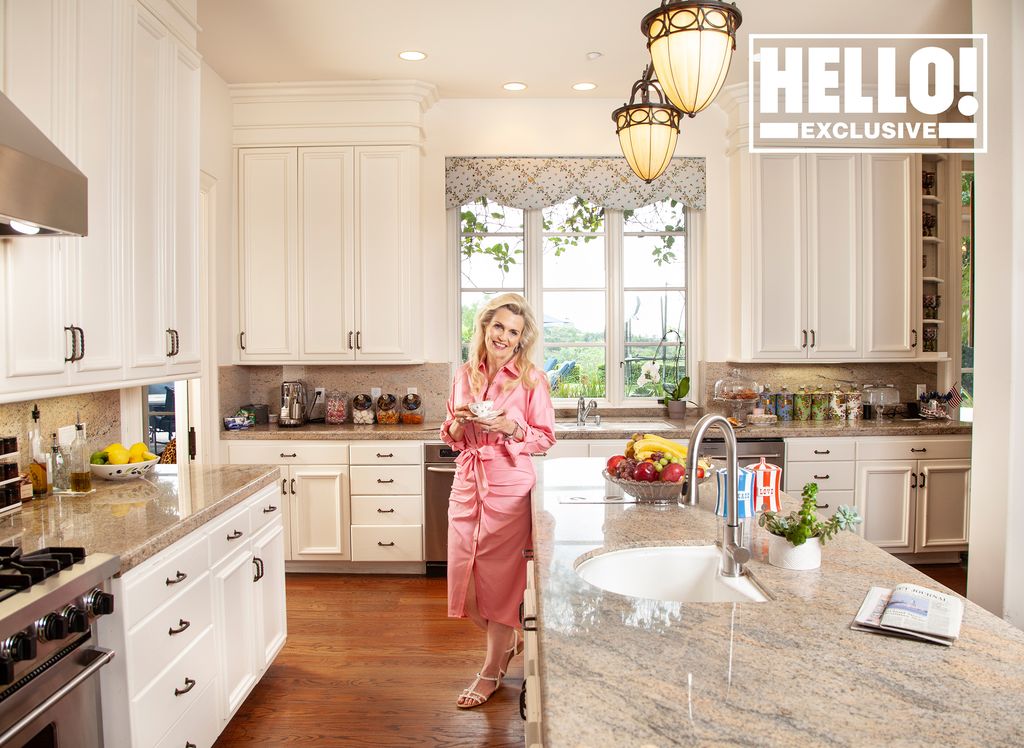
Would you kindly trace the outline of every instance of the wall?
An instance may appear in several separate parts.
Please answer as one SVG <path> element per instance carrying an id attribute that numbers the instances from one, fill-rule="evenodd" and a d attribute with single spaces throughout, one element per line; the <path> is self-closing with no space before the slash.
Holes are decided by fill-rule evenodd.
<path id="1" fill-rule="evenodd" d="M 625 102 L 620 99 L 582 99 L 576 100 L 554 99 L 513 100 L 479 99 L 443 99 L 431 108 L 425 115 L 426 144 L 422 170 L 421 220 L 425 299 L 431 289 L 449 289 L 438 297 L 445 302 L 425 305 L 423 325 L 425 356 L 429 361 L 448 361 L 456 347 L 457 291 L 450 261 L 444 193 L 444 159 L 448 156 L 621 156 L 610 113 Z M 692 119 L 684 119 L 675 155 L 706 157 L 707 174 L 707 208 L 704 212 L 701 267 L 705 278 L 714 278 L 730 265 L 728 162 L 725 155 L 725 114 L 716 105 Z M 700 359 L 724 359 L 728 356 L 729 336 L 734 310 L 739 308 L 726 290 L 711 299 L 699 290 L 712 285 L 696 278 L 696 297 L 703 306 L 698 318 L 704 320 L 698 344 L 705 350 L 694 351 Z"/>
<path id="2" fill-rule="evenodd" d="M 987 33 L 989 46 L 988 113 L 988 153 L 976 155 L 976 245 L 979 249 L 976 266 L 975 393 L 972 487 L 968 595 L 974 602 L 1024 628 L 1024 547 L 1019 540 L 1024 534 L 1024 501 L 1020 489 L 1024 476 L 1024 397 L 1021 390 L 1024 373 L 1024 219 L 1020 207 L 1024 199 L 1024 6 L 1017 0 L 973 0 L 974 33 Z"/>

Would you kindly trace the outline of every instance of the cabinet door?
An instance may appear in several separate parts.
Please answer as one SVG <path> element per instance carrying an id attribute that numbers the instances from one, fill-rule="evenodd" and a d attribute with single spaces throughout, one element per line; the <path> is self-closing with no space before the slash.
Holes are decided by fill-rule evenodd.
<path id="1" fill-rule="evenodd" d="M 243 149 L 239 152 L 239 221 L 241 330 L 244 334 L 240 356 L 241 362 L 297 360 L 299 330 L 297 256 L 297 151 L 293 148 Z"/>
<path id="2" fill-rule="evenodd" d="M 806 196 L 808 205 L 807 298 L 808 355 L 812 358 L 845 359 L 860 357 L 860 312 L 861 242 L 860 177 L 861 159 L 857 154 L 808 155 Z"/>
<path id="3" fill-rule="evenodd" d="M 225 723 L 229 720 L 255 683 L 257 673 L 254 616 L 254 573 L 253 554 L 247 546 L 227 558 L 213 569 L 215 626 L 220 654 L 221 690 L 221 714 Z"/>
<path id="4" fill-rule="evenodd" d="M 914 156 L 909 154 L 864 155 L 863 173 L 864 239 L 864 262 L 863 329 L 865 358 L 900 358 L 914 356 L 919 348 L 920 249 L 912 228 L 918 224 L 913 219 L 915 207 L 920 210 L 916 189 L 919 180 L 914 179 Z"/>
<path id="5" fill-rule="evenodd" d="M 260 672 L 266 669 L 283 646 L 287 633 L 284 560 L 285 548 L 284 525 L 280 522 L 273 522 L 253 540 L 253 556 L 258 560 L 257 567 L 263 573 L 255 582 L 256 633 L 256 665 Z"/>
<path id="6" fill-rule="evenodd" d="M 918 462 L 917 528 L 915 550 L 919 552 L 933 550 L 961 551 L 967 549 L 968 539 L 971 462 L 963 460 L 923 460 Z"/>
<path id="7" fill-rule="evenodd" d="M 916 461 L 890 461 L 864 462 L 858 461 L 855 494 L 856 508 L 865 521 L 858 526 L 860 534 L 867 540 L 891 552 L 913 552 L 916 503 Z"/>
<path id="8" fill-rule="evenodd" d="M 305 360 L 350 360 L 355 357 L 354 248 L 353 214 L 354 210 L 354 186 L 353 149 L 346 147 L 331 148 L 302 148 L 299 152 L 299 270 L 301 281 L 302 318 L 301 357 Z M 381 272 L 382 264 L 373 271 Z"/>
<path id="9" fill-rule="evenodd" d="M 348 560 L 350 556 L 350 509 L 347 467 L 331 466 L 294 466 L 289 469 L 290 498 L 291 560 Z"/>
<path id="10" fill-rule="evenodd" d="M 180 377 L 199 373 L 201 352 L 200 329 L 198 213 L 199 189 L 199 60 L 193 53 L 177 43 L 173 47 L 173 102 L 171 123 L 173 127 L 173 166 L 171 183 L 173 187 L 173 239 L 168 257 L 171 266 L 167 272 L 172 284 L 169 313 L 169 327 L 174 330 L 174 355 L 170 360 L 170 373 Z"/>
<path id="11" fill-rule="evenodd" d="M 804 161 L 800 155 L 764 155 L 754 159 L 753 204 L 754 216 L 752 266 L 752 294 L 753 358 L 802 359 L 807 357 L 805 271 L 806 254 L 803 207 L 802 203 L 805 190 Z"/>
<path id="12" fill-rule="evenodd" d="M 168 134 L 171 120 L 166 93 L 169 82 L 168 32 L 158 20 L 140 5 L 134 4 L 133 9 L 132 41 L 131 130 L 132 197 L 130 242 L 124 254 L 127 271 L 129 297 L 127 311 L 128 346 L 127 379 L 153 377 L 165 373 L 172 349 L 166 312 L 173 289 L 173 280 L 167 273 L 169 232 L 167 203 L 174 198 L 167 190 L 167 174 L 171 163 Z"/>
<path id="13" fill-rule="evenodd" d="M 412 348 L 417 336 L 413 336 L 412 313 L 414 277 L 413 268 L 418 219 L 418 150 L 414 147 L 393 148 L 360 148 L 355 151 L 357 162 L 357 269 L 358 289 L 356 295 L 358 327 L 356 359 L 382 361 L 407 361 L 415 358 Z"/>

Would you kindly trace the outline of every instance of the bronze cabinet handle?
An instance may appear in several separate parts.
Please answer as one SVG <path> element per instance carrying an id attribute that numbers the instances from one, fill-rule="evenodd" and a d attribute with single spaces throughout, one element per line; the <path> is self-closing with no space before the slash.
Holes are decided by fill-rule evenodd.
<path id="1" fill-rule="evenodd" d="M 815 347 L 816 343 L 816 333 L 814 329 L 810 330 L 811 336 L 811 341 L 810 345 L 812 348 Z"/>
<path id="2" fill-rule="evenodd" d="M 168 586 L 175 585 L 183 581 L 188 577 L 187 573 L 182 572 L 179 570 L 177 570 L 174 579 L 166 578 L 165 583 Z"/>
<path id="3" fill-rule="evenodd" d="M 297 453 L 283 453 L 284 452 L 280 453 L 280 458 L 293 458 L 297 457 Z"/>
<path id="4" fill-rule="evenodd" d="M 174 692 L 175 696 L 183 695 L 187 693 L 193 689 L 196 684 L 196 681 L 187 677 L 185 679 L 185 688 L 181 689 L 175 688 Z"/>
<path id="5" fill-rule="evenodd" d="M 927 452 L 927 448 L 912 448 L 909 450 L 913 453 L 923 453 Z"/>
<path id="6" fill-rule="evenodd" d="M 378 540 L 377 545 L 381 547 L 391 547 L 395 545 L 394 541 L 388 542 L 389 543 L 384 543 Z"/>
<path id="7" fill-rule="evenodd" d="M 177 628 L 172 627 L 168 629 L 168 635 L 173 636 L 181 633 L 188 629 L 191 624 L 189 620 L 179 619 L 179 627 Z"/>
<path id="8" fill-rule="evenodd" d="M 63 331 L 71 333 L 71 351 L 69 356 L 65 356 L 64 361 L 66 363 L 76 361 L 77 345 L 77 336 L 73 327 L 71 326 L 65 326 Z"/>
<path id="9" fill-rule="evenodd" d="M 349 331 L 347 335 L 347 346 L 349 350 L 353 350 L 353 331 Z"/>
<path id="10" fill-rule="evenodd" d="M 169 327 L 165 331 L 168 339 L 169 349 L 165 355 L 168 357 L 173 357 L 174 353 L 173 332 Z"/>
<path id="11" fill-rule="evenodd" d="M 912 482 L 911 484 L 911 488 L 918 488 L 917 473 L 912 472 L 911 475 Z"/>
<path id="12" fill-rule="evenodd" d="M 243 537 L 243 531 L 235 530 L 230 534 L 225 537 L 229 541 L 237 539 Z"/>
<path id="13" fill-rule="evenodd" d="M 807 345 L 807 330 L 802 330 L 802 340 L 801 347 L 806 349 Z"/>
<path id="14" fill-rule="evenodd" d="M 830 478 L 830 474 L 820 475 L 815 474 L 813 477 L 816 479 L 821 480 L 826 480 Z"/>
<path id="15" fill-rule="evenodd" d="M 394 479 L 386 479 L 386 480 L 378 478 L 379 479 L 376 479 L 378 484 L 389 484 L 394 483 Z"/>
<path id="16" fill-rule="evenodd" d="M 376 453 L 376 457 L 379 458 L 393 458 L 395 454 L 391 453 L 384 454 L 378 453 Z"/>
<path id="17" fill-rule="evenodd" d="M 244 337 L 246 332 L 242 331 L 239 334 L 239 341 L 240 349 L 244 351 L 246 349 Z"/>
<path id="18" fill-rule="evenodd" d="M 281 489 L 282 495 L 287 495 L 287 479 L 282 479 L 282 484 Z"/>
<path id="19" fill-rule="evenodd" d="M 75 360 L 79 361 L 83 359 L 85 355 L 85 337 L 83 328 L 78 326 L 72 325 L 73 334 L 75 334 L 80 342 L 80 346 Z"/>
<path id="20" fill-rule="evenodd" d="M 356 341 L 355 346 L 357 350 L 361 350 L 361 331 L 357 331 L 356 334 Z"/>
<path id="21" fill-rule="evenodd" d="M 271 504 L 262 510 L 264 514 L 268 514 L 277 511 L 277 507 Z"/>
<path id="22" fill-rule="evenodd" d="M 393 508 L 386 509 L 377 508 L 377 512 L 380 513 L 395 513 L 395 509 Z"/>
<path id="23" fill-rule="evenodd" d="M 911 331 L 914 337 L 914 338 L 913 342 L 911 346 L 912 348 L 916 348 L 918 344 L 918 332 L 916 329 L 912 329 Z"/>
<path id="24" fill-rule="evenodd" d="M 926 475 L 923 471 L 922 473 L 921 471 L 920 476 L 919 488 L 925 488 L 926 486 Z"/>
<path id="25" fill-rule="evenodd" d="M 294 495 L 296 494 L 295 487 L 295 480 L 297 479 L 292 478 L 290 481 L 290 492 L 293 496 Z"/>
<path id="26" fill-rule="evenodd" d="M 827 449 L 822 451 L 816 450 L 812 452 L 817 455 L 826 455 L 830 454 L 830 450 Z"/>

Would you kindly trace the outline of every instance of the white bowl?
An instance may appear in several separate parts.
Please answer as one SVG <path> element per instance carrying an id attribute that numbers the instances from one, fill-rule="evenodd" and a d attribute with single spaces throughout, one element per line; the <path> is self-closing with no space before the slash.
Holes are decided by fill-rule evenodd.
<path id="1" fill-rule="evenodd" d="M 485 400 L 483 401 L 470 403 L 469 407 L 471 411 L 475 416 L 483 418 L 487 417 L 493 410 L 493 400 Z"/>
<path id="2" fill-rule="evenodd" d="M 94 464 L 90 465 L 92 475 L 98 478 L 109 480 L 124 480 L 144 477 L 147 472 L 159 461 L 159 457 L 145 462 L 128 463 L 119 465 L 111 464 L 102 465 Z"/>

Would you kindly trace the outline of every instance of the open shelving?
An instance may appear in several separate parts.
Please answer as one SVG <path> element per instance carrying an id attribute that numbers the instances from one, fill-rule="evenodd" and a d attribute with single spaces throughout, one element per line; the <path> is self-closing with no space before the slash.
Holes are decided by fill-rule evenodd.
<path id="1" fill-rule="evenodd" d="M 921 301 L 922 357 L 930 359 L 947 359 L 948 344 L 944 326 L 946 319 L 948 304 L 944 304 L 943 293 L 945 288 L 947 268 L 946 255 L 946 230 L 947 218 L 944 198 L 949 177 L 947 159 L 939 154 L 923 154 L 921 158 L 920 223 L 922 268 L 921 273 Z"/>

